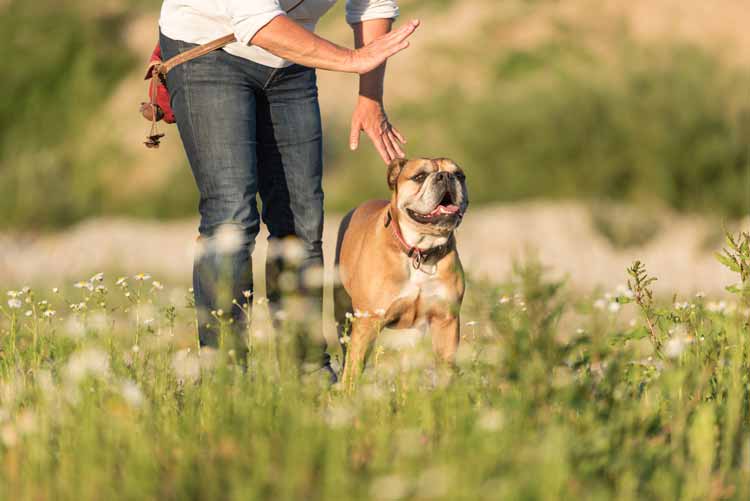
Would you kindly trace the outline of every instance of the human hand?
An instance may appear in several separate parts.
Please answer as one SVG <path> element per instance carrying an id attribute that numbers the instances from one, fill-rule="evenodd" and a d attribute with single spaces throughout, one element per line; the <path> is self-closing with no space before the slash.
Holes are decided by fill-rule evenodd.
<path id="1" fill-rule="evenodd" d="M 360 74 L 368 73 L 383 64 L 388 58 L 409 47 L 409 41 L 407 40 L 414 32 L 420 24 L 420 20 L 411 20 L 400 28 L 385 34 L 375 39 L 366 45 L 351 52 L 350 71 Z"/>
<path id="2" fill-rule="evenodd" d="M 352 117 L 350 137 L 350 150 L 357 150 L 361 131 L 365 132 L 370 138 L 384 162 L 388 165 L 393 159 L 402 158 L 406 155 L 400 145 L 407 143 L 404 136 L 390 124 L 384 109 L 382 103 L 364 96 L 360 96 Z"/>

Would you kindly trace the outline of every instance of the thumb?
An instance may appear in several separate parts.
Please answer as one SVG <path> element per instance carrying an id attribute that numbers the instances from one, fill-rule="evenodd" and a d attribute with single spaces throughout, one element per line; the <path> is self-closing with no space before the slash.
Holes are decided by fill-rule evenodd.
<path id="1" fill-rule="evenodd" d="M 350 136 L 349 140 L 350 150 L 354 151 L 358 148 L 361 128 L 359 122 L 352 122 Z"/>

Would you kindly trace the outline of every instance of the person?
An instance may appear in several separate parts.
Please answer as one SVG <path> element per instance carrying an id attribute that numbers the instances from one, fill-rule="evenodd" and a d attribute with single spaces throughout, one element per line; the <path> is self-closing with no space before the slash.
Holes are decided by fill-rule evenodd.
<path id="1" fill-rule="evenodd" d="M 159 18 L 160 46 L 165 60 L 196 46 L 233 32 L 238 41 L 176 67 L 166 77 L 176 122 L 200 196 L 199 247 L 194 261 L 193 282 L 200 345 L 217 347 L 223 343 L 226 330 L 241 357 L 246 353 L 244 337 L 252 301 L 253 282 L 250 258 L 262 218 L 269 231 L 269 256 L 265 267 L 269 308 L 277 321 L 283 318 L 282 299 L 294 297 L 302 300 L 291 309 L 302 313 L 291 325 L 298 337 L 297 352 L 304 371 L 324 369 L 335 380 L 322 332 L 322 264 L 323 197 L 322 184 L 322 133 L 315 68 L 359 74 L 359 94 L 351 123 L 350 148 L 356 150 L 362 130 L 368 135 L 385 163 L 403 155 L 404 136 L 389 122 L 383 106 L 383 83 L 387 59 L 407 47 L 420 21 L 413 20 L 391 31 L 398 9 L 395 0 L 346 0 L 346 19 L 354 31 L 355 49 L 344 48 L 314 34 L 315 23 L 337 0 L 164 0 Z M 256 194 L 260 196 L 263 211 L 257 212 Z"/>

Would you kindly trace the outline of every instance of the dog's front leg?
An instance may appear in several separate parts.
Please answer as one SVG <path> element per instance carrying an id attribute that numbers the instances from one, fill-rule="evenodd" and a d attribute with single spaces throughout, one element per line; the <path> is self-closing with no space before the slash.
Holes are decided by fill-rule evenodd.
<path id="1" fill-rule="evenodd" d="M 460 317 L 456 315 L 438 316 L 430 318 L 430 329 L 432 340 L 433 351 L 439 360 L 449 365 L 453 365 L 459 342 L 459 335 Z"/>
<path id="2" fill-rule="evenodd" d="M 373 343 L 379 332 L 381 327 L 379 319 L 373 318 L 357 318 L 352 324 L 350 339 L 343 376 L 343 382 L 345 387 L 350 391 L 353 389 L 355 381 L 363 371 L 366 362 L 367 356 L 371 350 Z"/>

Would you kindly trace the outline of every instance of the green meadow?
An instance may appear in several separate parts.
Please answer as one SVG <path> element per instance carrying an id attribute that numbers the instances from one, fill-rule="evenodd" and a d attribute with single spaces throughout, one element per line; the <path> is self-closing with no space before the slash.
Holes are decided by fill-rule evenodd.
<path id="1" fill-rule="evenodd" d="M 117 279 L 100 274 L 62 289 L 7 291 L 0 309 L 0 497 L 7 499 L 447 499 L 745 499 L 750 492 L 750 421 L 748 417 L 750 235 L 728 240 L 722 262 L 739 273 L 732 300 L 675 294 L 670 302 L 641 262 L 623 272 L 623 286 L 584 297 L 567 294 L 565 284 L 548 280 L 546 270 L 533 260 L 517 264 L 513 275 L 502 285 L 471 283 L 462 318 L 461 346 L 454 369 L 436 366 L 425 338 L 406 348 L 379 343 L 354 391 L 328 386 L 319 375 L 298 373 L 291 334 L 254 322 L 247 332 L 248 357 L 239 361 L 235 350 L 201 351 L 196 343 L 190 290 L 169 288 L 145 274 Z M 338 346 L 331 346 L 338 363 Z"/>

